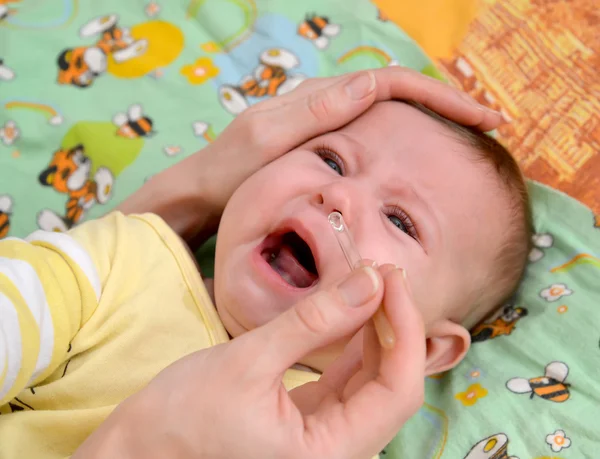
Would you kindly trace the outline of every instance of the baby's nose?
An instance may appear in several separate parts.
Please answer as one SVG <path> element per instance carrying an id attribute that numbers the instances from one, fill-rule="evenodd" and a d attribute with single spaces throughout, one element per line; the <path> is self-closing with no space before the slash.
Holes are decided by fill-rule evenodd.
<path id="1" fill-rule="evenodd" d="M 316 193 L 314 199 L 315 204 L 323 209 L 325 213 L 329 214 L 336 211 L 342 214 L 347 221 L 352 219 L 351 204 L 351 191 L 347 188 L 338 183 L 336 184 L 332 184 Z"/>

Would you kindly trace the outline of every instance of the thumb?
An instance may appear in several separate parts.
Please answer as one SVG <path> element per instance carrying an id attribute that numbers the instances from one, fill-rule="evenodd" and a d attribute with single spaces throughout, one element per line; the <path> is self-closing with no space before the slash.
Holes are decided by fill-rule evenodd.
<path id="1" fill-rule="evenodd" d="M 383 297 L 383 282 L 380 274 L 369 265 L 355 270 L 339 284 L 312 294 L 272 321 L 243 335 L 235 340 L 245 350 L 247 357 L 254 361 L 250 377 L 259 379 L 279 376 L 308 353 L 356 332 L 373 314 Z"/>
<path id="2" fill-rule="evenodd" d="M 277 132 L 280 138 L 285 138 L 287 143 L 286 147 L 290 149 L 318 135 L 340 128 L 354 119 L 369 108 L 375 100 L 376 92 L 376 80 L 374 74 L 370 71 L 361 71 L 349 78 L 341 78 L 335 83 L 325 86 L 316 83 L 314 88 L 310 85 L 305 88 L 300 87 L 288 95 L 290 98 L 289 102 L 267 111 L 262 112 L 264 125 L 271 126 L 271 131 Z"/>

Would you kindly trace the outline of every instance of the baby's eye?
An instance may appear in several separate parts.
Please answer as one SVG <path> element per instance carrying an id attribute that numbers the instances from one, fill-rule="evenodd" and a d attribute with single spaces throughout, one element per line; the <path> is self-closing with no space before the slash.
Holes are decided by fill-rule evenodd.
<path id="1" fill-rule="evenodd" d="M 338 154 L 328 148 L 320 147 L 315 150 L 315 153 L 320 156 L 327 165 L 337 173 L 342 176 L 344 175 L 344 165 L 343 161 Z"/>
<path id="2" fill-rule="evenodd" d="M 385 211 L 391 223 L 405 233 L 414 239 L 418 241 L 418 235 L 414 225 L 409 215 L 404 211 L 398 207 L 393 207 Z"/>
<path id="3" fill-rule="evenodd" d="M 326 164 L 327 164 L 340 175 L 342 175 L 342 171 L 341 166 L 334 161 L 334 160 L 327 158 L 324 159 L 324 160 Z"/>
<path id="4" fill-rule="evenodd" d="M 406 227 L 400 218 L 394 215 L 392 215 L 388 217 L 391 222 L 402 231 L 406 233 L 408 233 L 408 231 Z"/>

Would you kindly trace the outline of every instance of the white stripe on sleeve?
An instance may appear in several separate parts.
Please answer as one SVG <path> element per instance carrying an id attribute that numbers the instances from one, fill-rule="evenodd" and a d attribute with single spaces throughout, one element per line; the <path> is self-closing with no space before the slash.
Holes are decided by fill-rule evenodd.
<path id="1" fill-rule="evenodd" d="M 4 398 L 8 392 L 14 385 L 21 367 L 22 351 L 22 343 L 18 318 L 16 310 L 13 304 L 6 295 L 0 293 L 0 374 L 6 370 L 4 382 L 0 388 L 0 399 Z"/>
<path id="2" fill-rule="evenodd" d="M 54 342 L 54 329 L 50 309 L 45 294 L 43 286 L 34 268 L 28 263 L 22 260 L 0 257 L 0 273 L 6 276 L 18 290 L 25 301 L 34 318 L 39 330 L 40 344 L 40 348 L 34 372 L 28 384 L 31 384 L 50 364 L 53 352 Z"/>
<path id="3" fill-rule="evenodd" d="M 67 234 L 55 232 L 48 232 L 37 230 L 25 239 L 28 242 L 36 242 L 34 241 L 44 242 L 54 246 L 68 256 L 75 263 L 79 266 L 88 279 L 96 295 L 97 302 L 99 301 L 101 293 L 101 282 L 94 263 L 92 259 L 87 252 L 74 238 Z"/>

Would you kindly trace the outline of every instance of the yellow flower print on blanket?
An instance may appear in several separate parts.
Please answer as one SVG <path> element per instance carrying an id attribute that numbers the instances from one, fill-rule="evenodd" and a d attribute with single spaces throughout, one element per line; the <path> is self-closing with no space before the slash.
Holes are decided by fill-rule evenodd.
<path id="1" fill-rule="evenodd" d="M 565 296 L 573 295 L 573 291 L 567 287 L 567 285 L 563 283 L 557 283 L 551 285 L 540 292 L 540 296 L 549 302 L 553 302 L 558 300 Z"/>
<path id="2" fill-rule="evenodd" d="M 560 452 L 564 448 L 569 448 L 571 444 L 570 438 L 568 438 L 563 430 L 556 430 L 553 434 L 549 434 L 546 438 L 546 442 L 551 448 L 553 452 Z"/>
<path id="3" fill-rule="evenodd" d="M 464 406 L 471 406 L 475 404 L 478 400 L 487 396 L 488 395 L 488 391 L 478 383 L 470 385 L 466 391 L 456 394 L 455 398 L 461 401 Z"/>
<path id="4" fill-rule="evenodd" d="M 195 85 L 202 84 L 215 77 L 219 74 L 219 69 L 215 66 L 210 58 L 206 57 L 201 57 L 192 64 L 186 65 L 181 69 L 180 73 L 185 76 L 190 84 Z"/>

